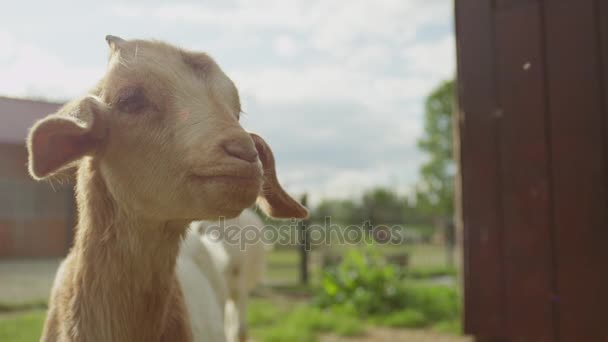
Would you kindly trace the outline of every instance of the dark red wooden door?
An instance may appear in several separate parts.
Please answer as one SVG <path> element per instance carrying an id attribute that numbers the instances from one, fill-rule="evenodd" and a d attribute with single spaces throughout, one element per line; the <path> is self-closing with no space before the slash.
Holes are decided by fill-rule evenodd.
<path id="1" fill-rule="evenodd" d="M 482 338 L 516 341 L 604 341 L 608 339 L 608 115 L 608 0 L 456 0 L 456 27 L 458 47 L 459 110 L 465 250 L 465 331 Z"/>

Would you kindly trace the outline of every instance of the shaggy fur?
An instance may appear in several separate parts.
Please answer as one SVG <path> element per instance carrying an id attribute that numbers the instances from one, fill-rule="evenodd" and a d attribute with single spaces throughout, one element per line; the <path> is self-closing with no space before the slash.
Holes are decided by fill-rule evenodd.
<path id="1" fill-rule="evenodd" d="M 107 73 L 88 96 L 73 101 L 33 126 L 28 137 L 29 169 L 34 179 L 47 179 L 77 165 L 77 188 L 78 222 L 75 244 L 57 275 L 51 296 L 49 310 L 42 341 L 214 341 L 223 339 L 221 310 L 199 309 L 216 306 L 218 299 L 212 293 L 212 281 L 199 266 L 202 292 L 197 299 L 185 298 L 197 285 L 183 283 L 183 267 L 175 268 L 179 256 L 180 265 L 197 265 L 186 247 L 179 249 L 189 223 L 196 219 L 216 219 L 221 216 L 234 217 L 260 197 L 269 204 L 268 212 L 279 217 L 299 217 L 307 215 L 306 210 L 285 194 L 276 181 L 271 150 L 263 140 L 244 131 L 238 123 L 240 105 L 236 87 L 211 58 L 205 54 L 186 51 L 164 43 L 138 40 L 127 41 L 109 35 L 110 54 Z"/>

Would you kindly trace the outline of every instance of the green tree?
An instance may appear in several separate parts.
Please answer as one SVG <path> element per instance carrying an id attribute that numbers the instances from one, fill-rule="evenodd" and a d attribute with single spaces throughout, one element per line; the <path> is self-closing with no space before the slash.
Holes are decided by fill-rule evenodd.
<path id="1" fill-rule="evenodd" d="M 420 168 L 420 178 L 417 188 L 417 206 L 423 211 L 437 218 L 447 218 L 453 215 L 453 202 L 454 188 L 453 184 L 455 169 L 452 140 L 453 133 L 452 128 L 452 117 L 455 100 L 454 91 L 455 82 L 452 80 L 443 82 L 427 97 L 425 105 L 424 130 L 424 135 L 418 142 L 418 147 L 429 156 L 429 160 Z"/>
<path id="2" fill-rule="evenodd" d="M 378 187 L 364 193 L 362 199 L 363 210 L 365 218 L 375 225 L 378 224 L 401 224 L 404 220 L 404 213 L 406 206 L 406 201 L 390 189 Z"/>
<path id="3" fill-rule="evenodd" d="M 405 213 L 411 206 L 405 197 L 399 196 L 399 194 L 388 188 L 377 187 L 369 190 L 363 193 L 360 199 L 355 201 L 351 200 L 325 199 L 320 203 L 316 207 L 312 212 L 312 220 L 315 222 L 322 222 L 326 216 L 332 216 L 332 223 L 351 225 L 356 225 L 361 224 L 367 220 L 374 224 L 400 224 L 404 223 L 407 217 Z"/>
<path id="4" fill-rule="evenodd" d="M 333 223 L 350 225 L 353 224 L 361 224 L 364 218 L 361 206 L 351 200 L 325 199 L 320 203 L 319 203 L 312 213 L 312 220 L 316 223 L 323 223 L 326 216 L 327 217 L 331 217 Z"/>

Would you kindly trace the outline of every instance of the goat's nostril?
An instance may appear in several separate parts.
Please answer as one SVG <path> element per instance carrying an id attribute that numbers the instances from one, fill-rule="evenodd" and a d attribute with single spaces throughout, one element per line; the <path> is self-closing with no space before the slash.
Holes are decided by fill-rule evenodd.
<path id="1" fill-rule="evenodd" d="M 258 156 L 257 150 L 255 148 L 250 142 L 231 140 L 222 143 L 222 147 L 227 154 L 231 156 L 248 162 L 254 162 L 257 160 Z"/>

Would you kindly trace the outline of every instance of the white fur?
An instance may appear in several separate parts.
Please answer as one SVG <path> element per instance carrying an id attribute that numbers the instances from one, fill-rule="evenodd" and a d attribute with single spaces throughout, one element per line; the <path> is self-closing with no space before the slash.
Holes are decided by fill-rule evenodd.
<path id="1" fill-rule="evenodd" d="M 225 341 L 224 324 L 223 320 L 224 312 L 223 308 L 226 296 L 224 279 L 214 266 L 210 256 L 201 242 L 198 234 L 189 231 L 181 246 L 177 262 L 176 272 L 183 292 L 193 334 L 193 341 Z"/>
<path id="2" fill-rule="evenodd" d="M 245 338 L 247 332 L 246 313 L 249 294 L 262 279 L 266 265 L 265 252 L 270 247 L 260 239 L 242 248 L 240 243 L 229 243 L 222 239 L 218 240 L 214 238 L 213 233 L 208 231 L 209 227 L 219 224 L 217 222 L 200 221 L 192 223 L 191 230 L 201 233 L 200 240 L 206 248 L 217 270 L 223 275 L 228 291 L 225 307 L 225 316 L 226 334 L 230 342 Z M 264 224 L 253 211 L 247 209 L 238 217 L 225 221 L 225 228 L 232 226 L 260 231 Z"/>

